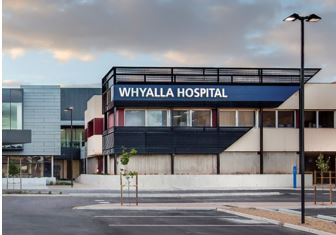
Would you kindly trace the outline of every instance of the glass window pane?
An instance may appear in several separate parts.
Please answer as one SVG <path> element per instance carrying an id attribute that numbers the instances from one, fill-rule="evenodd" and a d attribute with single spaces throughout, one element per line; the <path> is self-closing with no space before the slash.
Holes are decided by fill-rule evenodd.
<path id="1" fill-rule="evenodd" d="M 147 126 L 167 126 L 167 111 L 165 110 L 148 110 L 147 113 Z"/>
<path id="2" fill-rule="evenodd" d="M 324 128 L 334 128 L 334 112 L 332 111 L 319 111 L 319 127 Z"/>
<path id="3" fill-rule="evenodd" d="M 239 118 L 238 125 L 241 126 L 247 126 L 252 127 L 250 126 L 255 126 L 255 115 L 254 111 L 239 111 L 238 116 L 239 114 Z"/>
<path id="4" fill-rule="evenodd" d="M 287 128 L 294 127 L 294 111 L 278 111 L 278 127 L 281 128 Z"/>
<path id="5" fill-rule="evenodd" d="M 10 129 L 10 103 L 2 103 L 2 128 L 5 129 Z"/>
<path id="6" fill-rule="evenodd" d="M 176 126 L 190 126 L 189 120 L 190 116 L 190 114 L 189 110 L 175 110 L 172 112 L 173 118 L 173 125 Z"/>
<path id="7" fill-rule="evenodd" d="M 125 126 L 145 126 L 145 111 L 143 110 L 126 110 L 125 113 Z"/>
<path id="8" fill-rule="evenodd" d="M 22 129 L 22 104 L 20 103 L 11 103 L 11 129 Z"/>
<path id="9" fill-rule="evenodd" d="M 263 126 L 266 127 L 275 127 L 275 111 L 263 111 Z"/>
<path id="10" fill-rule="evenodd" d="M 304 125 L 305 127 L 314 128 L 316 128 L 316 112 L 314 111 L 305 111 L 304 114 L 304 120 L 305 118 Z"/>
<path id="11" fill-rule="evenodd" d="M 236 112 L 234 111 L 220 111 L 219 125 L 222 126 L 236 126 Z"/>
<path id="12" fill-rule="evenodd" d="M 211 126 L 211 114 L 210 110 L 206 111 L 207 110 L 195 110 L 197 111 L 192 111 L 192 126 L 208 127 Z"/>

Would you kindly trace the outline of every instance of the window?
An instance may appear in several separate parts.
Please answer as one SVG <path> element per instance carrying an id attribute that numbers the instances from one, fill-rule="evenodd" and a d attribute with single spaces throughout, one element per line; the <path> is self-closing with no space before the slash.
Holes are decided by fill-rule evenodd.
<path id="1" fill-rule="evenodd" d="M 190 126 L 190 114 L 189 110 L 173 110 L 172 112 L 173 122 L 173 126 Z"/>
<path id="2" fill-rule="evenodd" d="M 275 127 L 275 111 L 263 111 L 263 126 L 266 127 Z"/>
<path id="3" fill-rule="evenodd" d="M 211 126 L 211 111 L 209 110 L 193 110 L 192 113 L 192 126 L 203 127 L 207 127 Z"/>
<path id="4" fill-rule="evenodd" d="M 239 111 L 238 114 L 238 126 L 247 127 L 245 126 L 250 127 L 255 125 L 255 115 L 254 111 Z"/>
<path id="5" fill-rule="evenodd" d="M 79 148 L 83 146 L 84 144 L 84 137 L 83 139 L 84 133 L 84 128 L 73 128 L 73 133 L 72 131 L 73 138 L 73 147 L 75 148 Z M 61 147 L 71 147 L 71 128 L 69 127 L 62 127 L 61 132 Z"/>
<path id="6" fill-rule="evenodd" d="M 334 128 L 334 112 L 332 111 L 319 111 L 318 115 L 319 117 L 319 127 L 322 128 Z"/>
<path id="7" fill-rule="evenodd" d="M 305 119 L 304 123 L 304 127 L 315 128 L 316 128 L 316 111 L 305 111 L 304 114 L 304 119 Z"/>
<path id="8" fill-rule="evenodd" d="M 125 126 L 145 126 L 145 110 L 125 110 Z"/>
<path id="9" fill-rule="evenodd" d="M 2 106 L 2 128 L 5 129 L 22 129 L 22 103 L 3 103 Z"/>
<path id="10" fill-rule="evenodd" d="M 236 111 L 220 111 L 219 124 L 221 126 L 236 126 Z"/>
<path id="11" fill-rule="evenodd" d="M 147 110 L 147 126 L 167 126 L 168 122 L 167 121 L 167 114 L 168 114 L 167 110 Z"/>
<path id="12" fill-rule="evenodd" d="M 294 127 L 294 111 L 278 111 L 278 127 L 281 128 L 289 128 Z"/>
<path id="13" fill-rule="evenodd" d="M 5 129 L 10 129 L 10 103 L 2 103 L 2 128 Z"/>

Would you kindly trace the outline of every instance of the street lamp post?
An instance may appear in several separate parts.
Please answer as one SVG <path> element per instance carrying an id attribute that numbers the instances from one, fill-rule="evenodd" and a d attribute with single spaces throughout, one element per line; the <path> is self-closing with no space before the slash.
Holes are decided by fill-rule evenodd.
<path id="1" fill-rule="evenodd" d="M 300 160 L 301 182 L 301 223 L 304 224 L 305 222 L 305 181 L 304 176 L 305 172 L 304 143 L 304 82 L 305 84 L 304 77 L 304 21 L 309 22 L 318 22 L 322 18 L 314 14 L 307 16 L 300 16 L 297 12 L 283 19 L 285 21 L 292 22 L 300 19 L 301 27 L 301 56 L 300 79 L 299 102 L 300 123 L 299 128 L 299 154 Z"/>
<path id="2" fill-rule="evenodd" d="M 69 106 L 71 107 L 69 107 L 63 110 L 66 112 L 70 111 L 70 126 L 71 130 L 70 135 L 70 147 L 71 163 L 70 162 L 71 169 L 71 187 L 73 187 L 73 114 L 72 116 L 73 112 L 73 107 Z"/>

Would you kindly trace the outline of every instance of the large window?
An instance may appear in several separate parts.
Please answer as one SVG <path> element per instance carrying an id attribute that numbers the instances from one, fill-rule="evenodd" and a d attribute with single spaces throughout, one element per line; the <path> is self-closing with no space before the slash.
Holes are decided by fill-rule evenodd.
<path id="1" fill-rule="evenodd" d="M 146 113 L 147 118 L 146 122 L 147 126 L 167 126 L 168 124 L 168 119 L 167 114 L 168 114 L 167 110 L 147 110 Z"/>
<path id="2" fill-rule="evenodd" d="M 84 129 L 82 128 L 73 128 L 73 133 L 72 131 L 73 137 L 73 147 L 75 148 L 79 148 L 83 146 L 84 144 L 84 139 L 83 137 L 84 133 Z M 71 128 L 69 127 L 62 127 L 61 132 L 61 147 L 71 147 Z"/>
<path id="3" fill-rule="evenodd" d="M 238 126 L 245 127 L 250 127 L 255 126 L 255 115 L 254 111 L 239 111 L 238 114 Z"/>
<path id="4" fill-rule="evenodd" d="M 315 128 L 316 128 L 316 111 L 305 111 L 304 114 L 304 119 L 305 119 L 304 123 L 304 127 Z"/>
<path id="5" fill-rule="evenodd" d="M 319 127 L 322 128 L 334 128 L 334 112 L 332 111 L 319 111 L 318 115 L 319 117 Z"/>
<path id="6" fill-rule="evenodd" d="M 173 126 L 190 126 L 190 111 L 188 110 L 173 110 L 172 112 L 173 122 Z"/>
<path id="7" fill-rule="evenodd" d="M 281 128 L 290 128 L 294 127 L 294 111 L 278 111 L 278 127 Z"/>
<path id="8" fill-rule="evenodd" d="M 126 110 L 125 113 L 125 126 L 145 126 L 145 110 Z"/>
<path id="9" fill-rule="evenodd" d="M 219 125 L 225 127 L 236 126 L 236 111 L 220 111 L 219 118 Z"/>
<path id="10" fill-rule="evenodd" d="M 192 113 L 192 126 L 203 127 L 207 127 L 211 126 L 211 111 L 209 110 L 193 110 Z"/>
<path id="11" fill-rule="evenodd" d="M 3 103 L 2 106 L 2 128 L 5 129 L 22 129 L 22 103 Z"/>
<path id="12" fill-rule="evenodd" d="M 275 122 L 276 124 L 275 119 L 276 115 L 275 111 L 263 111 L 263 126 L 266 127 L 275 127 Z"/>

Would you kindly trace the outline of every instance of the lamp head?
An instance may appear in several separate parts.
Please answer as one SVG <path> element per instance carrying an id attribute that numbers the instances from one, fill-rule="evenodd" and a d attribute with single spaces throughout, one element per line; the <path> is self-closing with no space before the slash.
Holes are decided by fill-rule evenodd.
<path id="1" fill-rule="evenodd" d="M 297 20 L 301 18 L 297 13 L 295 13 L 285 18 L 283 21 L 290 22 L 292 22 Z"/>
<path id="2" fill-rule="evenodd" d="M 319 16 L 315 14 L 312 14 L 308 16 L 306 20 L 308 22 L 317 22 L 321 20 L 321 16 L 320 18 Z"/>
<path id="3" fill-rule="evenodd" d="M 70 107 L 64 109 L 65 112 L 72 111 L 74 109 L 71 105 Z"/>

